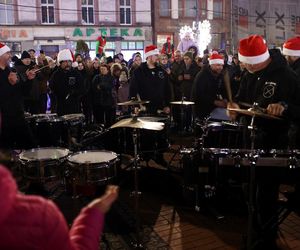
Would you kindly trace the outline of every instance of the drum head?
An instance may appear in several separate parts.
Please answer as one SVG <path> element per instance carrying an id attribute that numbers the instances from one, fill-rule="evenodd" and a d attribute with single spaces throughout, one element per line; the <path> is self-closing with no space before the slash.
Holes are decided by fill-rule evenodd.
<path id="1" fill-rule="evenodd" d="M 62 116 L 64 120 L 65 119 L 66 121 L 79 120 L 83 120 L 85 118 L 84 114 L 79 113 L 77 114 L 70 114 Z"/>
<path id="2" fill-rule="evenodd" d="M 68 149 L 62 148 L 37 148 L 35 149 L 27 150 L 21 153 L 19 157 L 21 159 L 19 160 L 28 161 L 32 161 L 51 160 L 57 160 L 66 157 L 69 153 L 70 152 Z"/>
<path id="3" fill-rule="evenodd" d="M 111 151 L 81 151 L 83 152 L 76 153 L 68 157 L 68 161 L 74 163 L 81 164 L 88 163 L 92 164 L 96 163 L 109 162 L 117 158 L 117 154 Z"/>

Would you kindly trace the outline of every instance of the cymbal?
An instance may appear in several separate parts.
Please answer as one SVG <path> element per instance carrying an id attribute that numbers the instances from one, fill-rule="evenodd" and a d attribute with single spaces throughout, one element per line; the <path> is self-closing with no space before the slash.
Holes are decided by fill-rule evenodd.
<path id="1" fill-rule="evenodd" d="M 196 103 L 189 101 L 172 101 L 174 102 L 170 102 L 170 104 L 179 105 L 193 105 Z"/>
<path id="2" fill-rule="evenodd" d="M 160 122 L 153 122 L 147 121 L 137 118 L 125 118 L 127 119 L 123 119 L 112 125 L 110 128 L 122 128 L 120 127 L 135 128 L 142 129 L 153 130 L 158 131 L 163 129 L 164 127 L 164 123 Z"/>
<path id="3" fill-rule="evenodd" d="M 117 103 L 117 105 L 122 106 L 139 105 L 141 105 L 149 103 L 149 101 L 145 101 L 139 100 L 141 101 L 137 100 L 131 100 L 129 101 L 124 102 L 120 103 Z"/>
<path id="4" fill-rule="evenodd" d="M 232 111 L 237 112 L 237 113 L 246 115 L 251 116 L 255 116 L 268 119 L 274 119 L 281 120 L 281 118 L 277 116 L 272 115 L 264 113 L 261 111 L 254 110 L 250 108 L 251 109 L 245 109 L 231 108 L 227 108 L 228 111 Z"/>

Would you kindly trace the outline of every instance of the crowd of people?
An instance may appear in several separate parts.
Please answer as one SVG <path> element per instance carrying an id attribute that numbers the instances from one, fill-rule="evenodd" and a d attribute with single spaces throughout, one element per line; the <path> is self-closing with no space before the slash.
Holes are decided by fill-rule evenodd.
<path id="1" fill-rule="evenodd" d="M 216 108 L 233 108 L 238 109 L 246 104 L 255 104 L 268 114 L 280 117 L 281 119 L 268 120 L 260 118 L 256 118 L 257 133 L 254 147 L 269 150 L 273 148 L 282 149 L 300 148 L 299 120 L 300 116 L 299 104 L 300 78 L 300 37 L 295 37 L 285 42 L 282 52 L 277 49 L 268 49 L 266 42 L 260 35 L 252 35 L 240 41 L 238 54 L 228 56 L 224 50 L 214 50 L 210 53 L 206 50 L 203 57 L 197 56 L 197 48 L 193 45 L 185 49 L 177 50 L 172 53 L 165 53 L 153 45 L 145 46 L 144 61 L 141 54 L 135 53 L 127 63 L 121 52 L 113 57 L 89 59 L 73 53 L 68 49 L 61 50 L 56 57 L 52 59 L 41 51 L 37 57 L 34 50 L 24 51 L 20 58 L 13 57 L 13 67 L 9 63 L 11 58 L 10 49 L 7 45 L 0 43 L 0 77 L 1 147 L 10 148 L 32 148 L 35 144 L 24 116 L 24 111 L 34 114 L 50 112 L 60 115 L 76 113 L 83 113 L 87 123 L 100 123 L 109 128 L 116 120 L 116 116 L 128 114 L 133 111 L 129 107 L 116 105 L 134 98 L 150 102 L 146 106 L 146 113 L 156 116 L 162 114 L 171 115 L 171 101 L 192 101 L 196 105 L 185 107 L 184 118 L 180 117 L 180 112 L 177 107 L 172 107 L 175 127 L 183 124 L 182 130 L 190 131 L 192 127 L 192 117 L 202 120 L 209 116 Z M 264 179 L 269 174 L 262 171 L 258 176 L 257 184 L 258 214 L 255 226 L 259 227 L 267 222 L 274 209 L 280 181 L 274 170 L 272 178 Z M 241 116 L 238 112 L 227 112 L 230 119 L 235 120 Z M 52 106 L 48 107 L 48 95 Z M 268 240 L 273 241 L 273 233 Z"/>

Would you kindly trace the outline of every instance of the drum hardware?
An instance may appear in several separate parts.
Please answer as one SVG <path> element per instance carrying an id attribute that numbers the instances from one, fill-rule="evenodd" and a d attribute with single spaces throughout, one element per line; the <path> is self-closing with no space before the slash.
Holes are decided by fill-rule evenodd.
<path id="1" fill-rule="evenodd" d="M 138 143 L 138 135 L 139 137 L 138 129 L 144 129 L 158 131 L 164 129 L 164 123 L 159 122 L 145 121 L 141 120 L 137 115 L 133 115 L 132 118 L 123 119 L 114 124 L 110 127 L 111 129 L 116 128 L 133 128 L 132 134 L 134 149 L 133 167 L 134 173 L 134 191 L 130 192 L 134 199 L 135 204 L 134 207 L 136 218 L 136 225 L 135 223 L 136 231 L 136 238 L 135 242 L 132 242 L 132 246 L 137 249 L 144 249 L 141 239 L 142 237 L 140 228 L 139 207 L 139 197 L 141 196 L 141 192 L 139 190 L 139 185 L 138 174 L 139 166 Z"/>

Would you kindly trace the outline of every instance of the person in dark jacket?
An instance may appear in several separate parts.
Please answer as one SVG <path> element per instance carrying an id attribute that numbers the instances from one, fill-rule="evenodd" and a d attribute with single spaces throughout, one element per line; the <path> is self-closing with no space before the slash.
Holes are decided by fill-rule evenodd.
<path id="1" fill-rule="evenodd" d="M 298 94 L 299 97 L 297 76 L 288 66 L 285 59 L 281 54 L 279 50 L 268 50 L 264 39 L 258 35 L 253 35 L 240 41 L 239 52 L 239 60 L 244 63 L 248 71 L 243 77 L 239 91 L 234 103 L 228 103 L 228 108 L 239 108 L 238 102 L 245 102 L 250 104 L 257 103 L 259 107 L 265 109 L 268 114 L 282 116 L 282 120 L 255 118 L 255 128 L 254 147 L 268 151 L 272 149 L 287 149 L 288 143 L 288 139 L 289 119 L 285 118 L 285 107 L 296 102 Z M 278 190 L 282 175 L 281 168 L 271 166 L 266 168 L 256 168 L 256 179 L 255 194 L 255 206 L 249 211 L 253 211 L 253 220 L 250 237 L 251 249 L 276 249 L 276 241 L 277 227 L 266 227 L 267 223 L 275 219 L 276 220 L 278 194 Z M 231 118 L 235 119 L 238 113 L 230 112 Z M 251 117 L 245 117 L 249 120 Z"/>
<path id="2" fill-rule="evenodd" d="M 25 119 L 24 114 L 24 106 L 23 99 L 25 94 L 28 94 L 31 88 L 32 82 L 35 76 L 34 70 L 27 69 L 21 74 L 17 74 L 14 69 L 12 69 L 8 66 L 11 58 L 10 49 L 7 45 L 0 43 L 0 148 L 13 148 L 26 149 L 36 147 L 33 136 Z"/>
<path id="3" fill-rule="evenodd" d="M 130 97 L 133 98 L 138 96 L 143 100 L 150 101 L 149 105 L 147 105 L 147 113 L 157 115 L 157 110 L 163 110 L 164 113 L 169 114 L 170 112 L 169 104 L 171 97 L 171 90 L 166 73 L 164 69 L 157 65 L 159 52 L 155 45 L 150 45 L 145 48 L 145 54 L 146 62 L 142 63 L 133 73 L 130 83 Z"/>
<path id="4" fill-rule="evenodd" d="M 224 61 L 223 57 L 216 52 L 214 52 L 210 57 L 209 61 L 209 65 L 205 65 L 202 70 L 196 77 L 194 83 L 192 93 L 192 99 L 195 103 L 195 118 L 202 119 L 210 115 L 211 112 L 216 108 L 226 108 L 227 104 L 225 87 L 224 84 L 223 69 Z"/>
<path id="5" fill-rule="evenodd" d="M 56 71 L 51 75 L 49 82 L 49 86 L 53 93 L 56 97 L 57 101 L 57 111 L 58 115 L 63 115 L 75 113 L 81 113 L 81 98 L 84 92 L 84 87 L 82 77 L 79 72 L 72 69 L 72 65 L 73 57 L 72 53 L 69 49 L 65 49 L 59 52 L 57 60 L 60 65 Z"/>
<path id="6" fill-rule="evenodd" d="M 113 83 L 113 78 L 110 73 L 108 65 L 101 64 L 100 69 L 100 74 L 95 76 L 92 82 L 91 89 L 91 94 L 93 110 L 94 119 L 96 123 L 101 123 L 108 127 L 113 124 L 113 120 L 114 115 L 112 114 L 113 110 L 112 108 L 114 105 L 113 95 L 112 94 L 114 86 Z"/>

